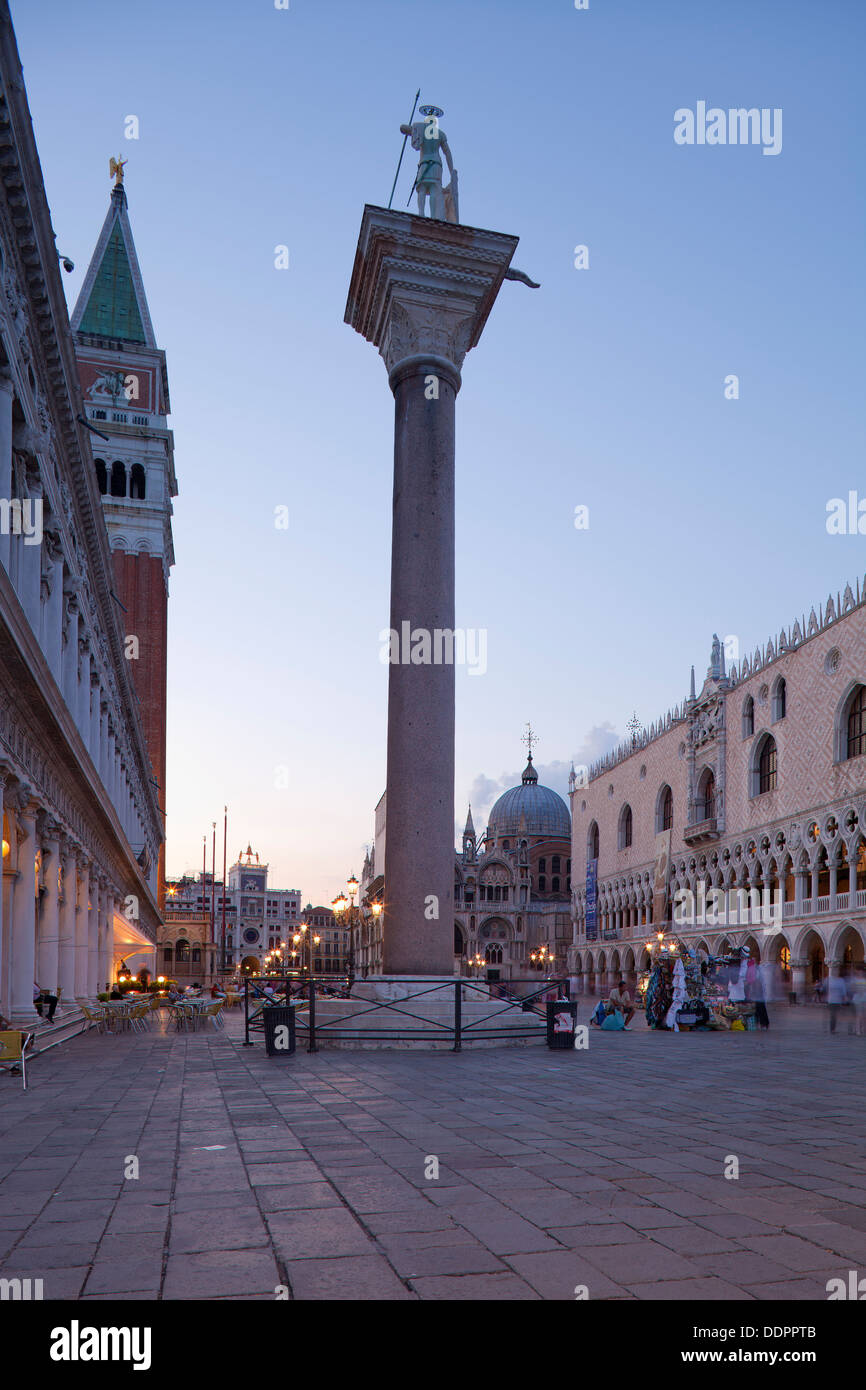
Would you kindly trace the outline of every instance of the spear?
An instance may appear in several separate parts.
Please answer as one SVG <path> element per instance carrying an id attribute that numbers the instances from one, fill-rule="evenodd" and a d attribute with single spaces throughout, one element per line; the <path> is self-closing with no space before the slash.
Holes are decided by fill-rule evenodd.
<path id="1" fill-rule="evenodd" d="M 388 204 L 390 210 L 396 185 L 399 175 L 408 135 L 404 135 L 404 139 L 400 157 L 397 168 Z M 412 111 L 408 124 L 411 126 L 414 116 L 420 94 L 420 88 L 419 88 L 414 99 Z"/>

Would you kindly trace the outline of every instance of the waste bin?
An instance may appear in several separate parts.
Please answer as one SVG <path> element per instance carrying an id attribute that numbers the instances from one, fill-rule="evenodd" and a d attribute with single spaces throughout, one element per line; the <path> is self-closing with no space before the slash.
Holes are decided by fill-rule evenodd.
<path id="1" fill-rule="evenodd" d="M 570 1048 L 574 1046 L 577 1011 L 577 1004 L 564 999 L 547 1003 L 547 1044 L 549 1048 Z"/>
<path id="2" fill-rule="evenodd" d="M 265 1005 L 262 1011 L 264 1026 L 266 1052 L 268 1056 L 281 1056 L 295 1053 L 296 1044 L 295 1029 L 295 1006 Z"/>

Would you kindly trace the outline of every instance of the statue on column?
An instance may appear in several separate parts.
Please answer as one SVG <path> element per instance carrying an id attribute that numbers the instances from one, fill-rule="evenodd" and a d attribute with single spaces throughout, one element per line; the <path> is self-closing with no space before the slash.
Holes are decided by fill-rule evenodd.
<path id="1" fill-rule="evenodd" d="M 457 176 L 447 138 L 437 121 L 445 113 L 437 106 L 426 105 L 419 107 L 419 114 L 425 118 L 410 125 L 401 124 L 400 129 L 403 134 L 410 137 L 413 148 L 420 152 L 419 164 L 413 191 L 417 191 L 419 215 L 424 216 L 428 198 L 431 218 L 457 223 L 459 219 Z M 450 184 L 443 188 L 442 153 L 444 153 L 451 178 Z"/>

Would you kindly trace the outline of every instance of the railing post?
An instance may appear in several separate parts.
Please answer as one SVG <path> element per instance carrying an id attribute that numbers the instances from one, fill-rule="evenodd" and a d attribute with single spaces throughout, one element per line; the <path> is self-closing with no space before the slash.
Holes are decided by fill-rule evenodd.
<path id="1" fill-rule="evenodd" d="M 244 1003 L 245 1025 L 245 1037 L 244 1046 L 248 1046 L 252 1045 L 250 1040 L 249 1025 L 249 978 L 245 976 L 244 983 Z"/>
<path id="2" fill-rule="evenodd" d="M 315 1036 L 315 989 L 313 977 L 311 972 L 309 980 L 309 1011 L 308 1015 L 309 1025 L 309 1031 L 308 1052 L 312 1053 L 317 1052 Z"/>
<path id="3" fill-rule="evenodd" d="M 454 1023 L 454 1042 L 453 1051 L 458 1052 L 462 1051 L 462 982 L 459 977 L 455 982 Z"/>

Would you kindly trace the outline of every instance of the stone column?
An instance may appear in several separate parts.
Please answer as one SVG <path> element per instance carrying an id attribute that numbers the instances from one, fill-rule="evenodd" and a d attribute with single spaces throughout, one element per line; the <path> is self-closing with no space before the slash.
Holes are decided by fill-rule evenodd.
<path id="1" fill-rule="evenodd" d="M 55 821 L 40 818 L 39 828 L 42 860 L 41 889 L 38 913 L 37 936 L 36 979 L 43 988 L 54 994 L 59 983 L 59 952 L 60 944 L 59 899 L 60 842 L 61 828 Z"/>
<path id="2" fill-rule="evenodd" d="M 89 908 L 87 916 L 87 951 L 86 998 L 91 1001 L 95 1000 L 96 994 L 103 988 L 98 979 L 99 957 L 99 920 L 101 892 L 99 879 L 91 865 Z"/>
<path id="3" fill-rule="evenodd" d="M 77 897 L 77 864 L 73 846 L 68 837 L 63 837 L 60 844 L 61 888 L 59 923 L 59 983 L 62 989 L 61 1006 L 69 1006 L 75 998 L 75 932 Z"/>
<path id="4" fill-rule="evenodd" d="M 387 975 L 453 975 L 454 799 L 454 506 L 455 402 L 465 353 L 477 344 L 517 245 L 517 238 L 367 205 L 363 217 L 344 320 L 378 348 L 388 370 L 395 406 L 387 762 L 387 816 L 392 830 L 386 842 L 383 972 Z"/>
<path id="5" fill-rule="evenodd" d="M 805 1002 L 807 991 L 807 968 L 808 962 L 804 960 L 791 960 L 791 992 L 796 994 L 798 1002 Z"/>
<path id="6" fill-rule="evenodd" d="M 6 370 L 0 373 L 0 500 L 12 501 L 12 409 L 14 390 L 12 379 Z M 0 530 L 0 564 L 8 573 L 10 560 L 10 532 Z"/>
<path id="7" fill-rule="evenodd" d="M 58 686 L 62 685 L 63 628 L 64 618 L 63 571 L 62 547 L 58 532 L 46 532 L 43 541 L 41 625 L 40 641 L 44 655 Z"/>
<path id="8" fill-rule="evenodd" d="M 10 950 L 10 1021 L 15 1025 L 19 1023 L 32 1024 L 36 1016 L 33 1001 L 33 988 L 36 970 L 36 885 L 35 860 L 37 848 L 36 829 L 37 804 L 30 794 L 29 788 L 22 786 L 15 792 L 16 823 L 14 834 L 17 844 L 16 874 L 12 898 L 12 912 Z"/>
<path id="9" fill-rule="evenodd" d="M 89 1002 L 88 987 L 88 952 L 90 891 L 92 880 L 92 869 L 87 857 L 80 853 L 77 857 L 77 880 L 75 930 L 75 957 L 74 972 L 76 1001 Z"/>
<path id="10" fill-rule="evenodd" d="M 12 887 L 14 875 L 11 843 L 13 838 L 12 821 L 10 816 L 7 839 L 7 828 L 4 823 L 6 788 L 11 778 L 11 767 L 3 762 L 0 766 L 0 826 L 2 830 L 2 891 L 0 895 L 0 1012 L 5 1016 L 9 1010 L 10 950 L 11 919 L 10 912 Z"/>
<path id="11" fill-rule="evenodd" d="M 101 894 L 99 950 L 98 959 L 98 986 L 101 991 L 112 976 L 113 955 L 113 921 L 116 904 L 116 896 L 111 886 L 103 879 Z"/>

